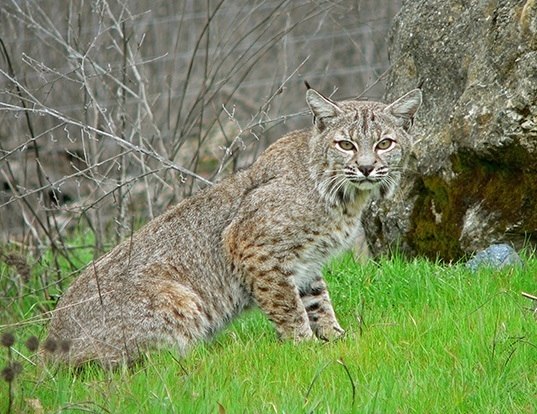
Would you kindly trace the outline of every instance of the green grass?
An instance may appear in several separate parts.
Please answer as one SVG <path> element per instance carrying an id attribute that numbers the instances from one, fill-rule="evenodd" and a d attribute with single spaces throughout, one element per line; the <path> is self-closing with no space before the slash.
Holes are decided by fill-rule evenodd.
<path id="1" fill-rule="evenodd" d="M 32 334 L 44 337 L 43 324 L 33 323 L 15 328 L 0 328 L 14 332 L 18 339 L 13 358 L 22 363 L 23 369 L 13 383 L 13 412 L 33 413 L 32 404 L 41 404 L 44 412 L 155 413 L 416 413 L 535 413 L 537 408 L 537 321 L 529 308 L 533 304 L 519 294 L 523 291 L 537 293 L 537 258 L 528 258 L 525 268 L 498 271 L 483 269 L 475 275 L 460 265 L 449 266 L 418 260 L 409 262 L 397 257 L 359 266 L 347 257 L 328 265 L 326 274 L 335 308 L 341 323 L 348 331 L 344 340 L 326 344 L 316 341 L 299 344 L 279 342 L 266 318 L 257 310 L 247 313 L 210 343 L 198 346 L 185 357 L 179 357 L 173 350 L 150 354 L 142 365 L 109 372 L 92 365 L 78 371 L 44 364 L 23 346 L 24 338 Z M 40 314 L 39 293 L 35 292 L 30 297 L 10 302 L 12 306 L 3 325 Z M 6 413 L 9 399 L 7 382 L 0 381 L 0 413 Z M 0 268 L 0 289 L 9 290 L 6 268 Z M 1 348 L 0 368 L 7 364 L 7 348 Z"/>

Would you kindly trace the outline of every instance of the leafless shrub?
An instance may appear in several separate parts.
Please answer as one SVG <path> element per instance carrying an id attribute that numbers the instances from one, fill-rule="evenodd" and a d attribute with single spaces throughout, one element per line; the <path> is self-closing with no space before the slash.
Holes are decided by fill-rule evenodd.
<path id="1" fill-rule="evenodd" d="M 173 203 L 249 162 L 283 131 L 306 124 L 309 118 L 299 117 L 303 99 L 302 77 L 320 87 L 338 85 L 345 89 L 343 96 L 357 93 L 376 80 L 387 65 L 385 56 L 379 57 L 379 50 L 384 51 L 383 36 L 399 2 L 355 1 L 313 1 L 259 0 L 247 2 L 185 0 L 178 2 L 131 0 L 54 1 L 7 0 L 0 13 L 0 222 L 3 242 L 17 238 L 38 248 L 51 246 L 59 274 L 58 256 L 72 260 L 63 235 L 80 224 L 92 231 L 97 253 L 102 251 L 112 232 L 117 241 L 131 233 L 133 226 L 154 216 Z M 360 45 L 362 39 L 374 39 L 377 33 L 383 40 Z"/>

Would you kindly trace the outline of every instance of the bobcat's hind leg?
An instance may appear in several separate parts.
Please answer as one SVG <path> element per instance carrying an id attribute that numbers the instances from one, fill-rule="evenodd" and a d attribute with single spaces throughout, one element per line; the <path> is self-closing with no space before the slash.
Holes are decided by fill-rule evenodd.
<path id="1" fill-rule="evenodd" d="M 140 332 L 152 337 L 151 342 L 155 341 L 176 344 L 182 354 L 195 343 L 208 337 L 214 330 L 211 324 L 213 318 L 210 312 L 206 310 L 203 302 L 199 295 L 186 285 L 174 280 L 155 280 L 147 293 L 148 305 L 148 311 L 145 318 L 141 318 L 139 325 Z"/>
<path id="2" fill-rule="evenodd" d="M 324 340 L 332 340 L 344 335 L 345 331 L 341 327 L 337 321 L 327 289 L 325 281 L 320 277 L 312 282 L 308 289 L 301 293 L 301 298 L 309 318 L 311 328 L 318 338 Z"/>

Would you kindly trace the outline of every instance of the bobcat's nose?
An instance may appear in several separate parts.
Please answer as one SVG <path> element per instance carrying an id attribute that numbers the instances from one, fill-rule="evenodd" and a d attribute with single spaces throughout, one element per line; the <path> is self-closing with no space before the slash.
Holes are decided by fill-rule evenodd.
<path id="1" fill-rule="evenodd" d="M 362 165 L 358 166 L 358 170 L 366 177 L 369 176 L 374 169 L 374 166 L 372 165 Z"/>

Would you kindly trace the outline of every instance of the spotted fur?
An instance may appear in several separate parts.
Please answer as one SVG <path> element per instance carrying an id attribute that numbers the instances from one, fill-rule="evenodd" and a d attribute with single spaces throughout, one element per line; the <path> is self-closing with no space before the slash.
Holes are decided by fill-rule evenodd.
<path id="1" fill-rule="evenodd" d="M 64 294 L 54 312 L 49 332 L 51 340 L 69 341 L 71 347 L 59 357 L 76 365 L 95 359 L 108 366 L 134 360 L 147 348 L 172 344 L 184 352 L 195 342 L 210 338 L 246 308 L 256 304 L 270 318 L 281 338 L 299 341 L 316 336 L 324 340 L 335 339 L 344 333 L 336 318 L 321 270 L 327 259 L 352 246 L 360 229 L 360 215 L 369 198 L 379 189 L 394 186 L 410 142 L 407 130 L 421 102 L 421 91 L 414 90 L 390 105 L 373 102 L 350 101 L 334 102 L 309 88 L 306 98 L 316 124 L 310 129 L 292 132 L 270 146 L 251 167 L 224 180 L 184 201 L 147 224 L 130 238 L 90 265 Z"/>

